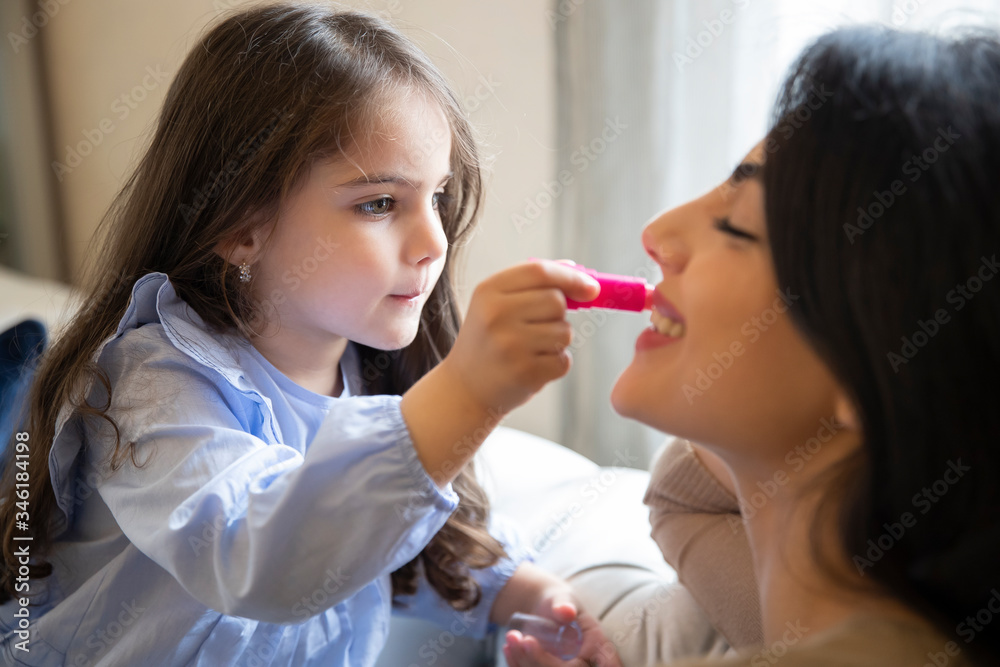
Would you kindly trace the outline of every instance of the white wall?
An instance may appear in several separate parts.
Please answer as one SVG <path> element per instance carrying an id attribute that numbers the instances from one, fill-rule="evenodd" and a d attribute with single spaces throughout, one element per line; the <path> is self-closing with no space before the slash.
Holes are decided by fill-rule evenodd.
<path id="1" fill-rule="evenodd" d="M 509 0 L 503 3 L 450 0 L 357 0 L 340 5 L 387 13 L 397 25 L 424 47 L 455 84 L 483 138 L 482 144 L 489 163 L 487 204 L 482 224 L 464 257 L 463 303 L 474 284 L 491 273 L 532 256 L 551 257 L 553 208 L 542 210 L 529 226 L 514 227 L 512 215 L 525 213 L 526 201 L 541 192 L 554 167 L 554 30 L 545 14 L 548 3 L 535 0 Z M 56 159 L 67 167 L 59 186 L 65 209 L 72 276 L 87 259 L 87 245 L 96 226 L 142 148 L 172 77 L 198 35 L 220 14 L 245 3 L 238 0 L 59 0 L 58 8 L 43 27 L 54 111 Z M 551 385 L 529 404 L 513 413 L 506 423 L 550 438 L 557 437 L 557 386 Z"/>

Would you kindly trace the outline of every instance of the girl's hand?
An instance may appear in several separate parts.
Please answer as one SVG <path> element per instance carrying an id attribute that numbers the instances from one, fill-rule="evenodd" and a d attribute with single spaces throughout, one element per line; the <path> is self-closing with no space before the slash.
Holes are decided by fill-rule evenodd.
<path id="1" fill-rule="evenodd" d="M 541 599 L 533 613 L 563 623 L 578 622 L 583 634 L 583 643 L 579 655 L 571 661 L 564 661 L 543 650 L 535 637 L 525 636 L 515 630 L 508 631 L 503 651 L 509 667 L 622 667 L 613 643 L 607 640 L 597 619 L 583 611 L 568 592 Z"/>
<path id="2" fill-rule="evenodd" d="M 572 339 L 572 330 L 565 318 L 567 297 L 582 301 L 594 299 L 601 287 L 583 272 L 553 261 L 534 261 L 521 264 L 500 272 L 481 282 L 473 294 L 467 315 L 451 352 L 443 362 L 482 410 L 503 414 L 524 403 L 547 383 L 566 374 L 571 364 L 568 348 Z"/>
<path id="3" fill-rule="evenodd" d="M 455 478 L 472 457 L 483 441 L 506 413 L 525 402 L 548 382 L 565 374 L 570 366 L 570 356 L 566 349 L 571 342 L 572 330 L 565 319 L 566 296 L 583 302 L 597 297 L 601 287 L 586 274 L 563 264 L 539 261 L 518 265 L 494 275 L 480 284 L 473 295 L 468 314 L 452 349 L 446 358 L 414 384 L 402 397 L 400 409 L 421 464 L 438 486 L 443 488 Z"/>

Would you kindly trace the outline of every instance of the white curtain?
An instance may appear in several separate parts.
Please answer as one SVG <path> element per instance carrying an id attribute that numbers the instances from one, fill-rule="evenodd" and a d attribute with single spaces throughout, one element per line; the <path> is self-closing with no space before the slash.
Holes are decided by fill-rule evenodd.
<path id="1" fill-rule="evenodd" d="M 794 57 L 815 37 L 845 23 L 879 22 L 903 29 L 947 29 L 957 25 L 1000 24 L 1000 3 L 995 0 L 952 2 L 941 0 L 552 0 L 549 19 L 556 31 L 558 166 L 548 189 L 557 207 L 557 255 L 602 271 L 642 276 L 655 283 L 660 273 L 640 248 L 640 230 L 656 213 L 689 200 L 722 181 L 739 159 L 763 136 L 777 89 Z M 575 330 L 574 367 L 563 386 L 562 443 L 603 464 L 645 467 L 664 435 L 615 415 L 609 404 L 610 387 L 632 358 L 632 340 L 649 323 L 646 315 L 594 311 L 571 314 Z"/>

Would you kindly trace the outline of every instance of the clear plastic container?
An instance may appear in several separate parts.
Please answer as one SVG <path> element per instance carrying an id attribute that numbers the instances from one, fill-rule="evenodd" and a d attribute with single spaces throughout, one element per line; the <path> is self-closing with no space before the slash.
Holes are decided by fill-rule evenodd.
<path id="1" fill-rule="evenodd" d="M 570 660 L 577 656 L 582 646 L 583 637 L 581 628 L 575 621 L 567 624 L 561 624 L 553 620 L 529 614 L 514 613 L 508 624 L 509 629 L 518 630 L 522 635 L 535 637 L 544 650 L 564 660 Z"/>

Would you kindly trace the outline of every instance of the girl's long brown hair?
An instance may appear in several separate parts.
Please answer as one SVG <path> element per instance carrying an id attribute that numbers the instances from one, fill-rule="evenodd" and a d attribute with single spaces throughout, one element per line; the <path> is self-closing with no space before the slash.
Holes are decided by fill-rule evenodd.
<path id="1" fill-rule="evenodd" d="M 344 153 L 389 110 L 403 91 L 418 90 L 437 102 L 447 116 L 452 135 L 451 164 L 453 173 L 440 214 L 449 245 L 445 269 L 423 312 L 416 340 L 404 350 L 389 352 L 360 347 L 363 367 L 366 393 L 402 394 L 449 352 L 461 324 L 451 276 L 455 251 L 476 221 L 482 202 L 481 168 L 472 129 L 443 75 L 413 43 L 376 16 L 312 6 L 279 4 L 245 10 L 212 27 L 189 54 L 169 90 L 149 148 L 101 222 L 101 244 L 85 278 L 83 303 L 68 328 L 41 357 L 26 405 L 26 424 L 32 445 L 29 458 L 33 579 L 50 575 L 52 567 L 44 558 L 64 526 L 50 480 L 48 459 L 60 407 L 69 402 L 82 417 L 105 419 L 119 433 L 109 414 L 111 388 L 107 374 L 91 359 L 102 342 L 113 334 L 126 309 L 134 281 L 151 270 L 167 273 L 177 292 L 215 332 L 237 331 L 250 338 L 265 320 L 265 308 L 250 295 L 250 284 L 240 283 L 235 267 L 212 250 L 218 245 L 242 240 L 273 222 L 281 204 L 317 159 Z M 469 570 L 491 566 L 506 554 L 501 544 L 487 533 L 488 501 L 469 466 L 455 480 L 460 506 L 418 557 L 391 575 L 394 595 L 415 593 L 420 561 L 431 586 L 457 610 L 476 606 L 482 593 Z M 9 458 L 0 485 L 0 603 L 13 596 L 18 564 L 15 554 L 15 468 Z M 135 462 L 134 443 L 123 444 L 117 434 L 111 468 Z M 104 405 L 89 405 L 85 399 L 94 381 L 102 384 L 109 395 Z"/>

